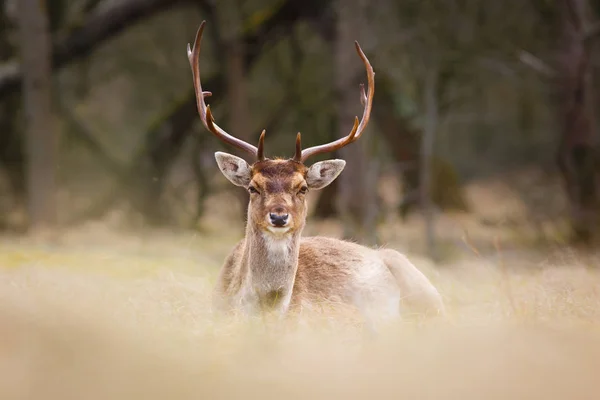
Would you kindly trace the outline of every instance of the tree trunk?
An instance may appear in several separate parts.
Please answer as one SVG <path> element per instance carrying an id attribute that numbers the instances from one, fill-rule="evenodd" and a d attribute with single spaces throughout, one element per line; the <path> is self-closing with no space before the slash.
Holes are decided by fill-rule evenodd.
<path id="1" fill-rule="evenodd" d="M 70 63 L 86 57 L 100 45 L 133 25 L 142 19 L 180 3 L 185 0 L 128 0 L 119 2 L 106 11 L 92 16 L 83 22 L 63 39 L 58 37 L 51 50 L 52 66 L 56 70 Z M 19 88 L 24 72 L 18 65 L 13 64 L 10 68 L 5 68 L 0 75 L 0 97 Z M 18 0 L 18 4 L 36 4 L 36 7 L 40 7 L 37 2 L 31 3 Z M 41 7 L 45 7 L 45 0 Z"/>
<path id="2" fill-rule="evenodd" d="M 240 0 L 224 0 L 220 5 L 218 11 L 220 15 L 220 26 L 224 27 L 220 33 L 223 39 L 219 46 L 224 46 L 225 58 L 223 65 L 226 71 L 227 81 L 227 105 L 229 118 L 228 131 L 235 136 L 250 143 L 255 142 L 253 133 L 250 129 L 251 125 L 246 82 L 247 77 L 245 61 L 246 45 L 242 35 L 244 19 L 240 9 Z M 246 215 L 247 207 L 249 200 L 249 194 L 245 191 L 237 188 L 235 192 L 238 198 L 242 215 Z M 227 151 L 246 159 L 251 163 L 257 160 L 250 159 L 248 154 L 238 149 L 228 147 Z M 258 138 L 256 133 L 256 143 Z"/>
<path id="3" fill-rule="evenodd" d="M 339 189 L 338 204 L 344 229 L 344 236 L 361 242 L 373 244 L 376 240 L 375 228 L 371 216 L 372 203 L 376 202 L 376 189 L 377 179 L 369 179 L 371 167 L 368 152 L 372 127 L 357 141 L 339 151 L 341 158 L 348 160 L 345 169 L 339 178 Z M 337 29 L 335 43 L 335 83 L 337 98 L 338 137 L 346 136 L 351 130 L 356 116 L 362 116 L 359 87 L 358 83 L 366 80 L 364 68 L 352 43 L 360 36 L 357 27 L 363 26 L 363 16 L 361 11 L 364 7 L 362 0 L 352 0 L 352 2 L 337 0 Z"/>
<path id="4" fill-rule="evenodd" d="M 30 228 L 54 227 L 56 223 L 56 203 L 55 199 L 57 138 L 52 119 L 51 100 L 51 43 L 45 1 L 35 0 L 19 0 L 19 25 L 23 74 L 23 104 L 26 120 L 25 130 L 26 134 L 27 164 L 27 187 L 29 220 Z"/>
<path id="5" fill-rule="evenodd" d="M 230 110 L 229 117 L 231 131 L 235 136 L 252 143 L 253 139 L 249 128 L 251 125 L 249 117 L 248 99 L 246 85 L 246 71 L 244 63 L 244 44 L 239 35 L 236 34 L 227 40 L 227 73 L 228 101 Z M 249 200 L 249 195 L 247 191 L 238 189 L 236 192 L 239 198 L 242 215 L 246 215 L 247 207 Z M 246 158 L 249 154 L 238 154 Z M 256 160 L 250 160 L 251 163 Z"/>
<path id="6" fill-rule="evenodd" d="M 392 81 L 384 71 L 378 70 L 377 75 L 377 89 L 375 93 L 372 116 L 389 147 L 391 154 L 397 163 L 401 164 L 404 168 L 401 172 L 404 190 L 404 196 L 399 208 L 400 217 L 405 218 L 413 205 L 419 203 L 419 153 L 419 140 L 423 133 L 413 127 L 411 121 L 399 114 L 395 109 L 393 87 Z"/>
<path id="7" fill-rule="evenodd" d="M 585 5 L 583 1 L 573 0 L 559 0 L 561 4 L 562 28 L 558 61 L 557 93 L 558 109 L 560 118 L 561 136 L 557 159 L 563 178 L 570 205 L 571 224 L 575 241 L 586 242 L 592 238 L 598 221 L 598 200 L 596 180 L 596 140 L 593 123 L 588 104 L 591 95 L 589 80 L 589 51 L 583 38 L 585 25 L 584 21 Z"/>
<path id="8" fill-rule="evenodd" d="M 13 199 L 12 204 L 6 204 L 7 208 L 2 210 L 3 214 L 8 217 L 12 211 L 24 206 L 26 189 L 25 180 L 23 145 L 23 138 L 17 127 L 18 110 L 20 106 L 20 97 L 16 94 L 11 94 L 0 102 L 0 163 L 4 167 L 9 181 L 11 193 Z M 0 62 L 4 62 L 13 58 L 15 55 L 13 44 L 9 42 L 9 20 L 5 13 L 5 5 L 0 3 Z M 4 226 L 5 224 L 12 225 L 5 216 L 1 217 L 0 225 Z"/>
<path id="9" fill-rule="evenodd" d="M 377 69 L 377 89 L 375 94 L 372 118 L 383 136 L 391 154 L 397 163 L 402 166 L 403 198 L 399 207 L 400 217 L 405 218 L 414 207 L 418 208 L 420 201 L 420 195 L 419 191 L 421 175 L 419 159 L 419 147 L 424 134 L 421 130 L 415 127 L 412 121 L 399 113 L 395 107 L 395 97 L 393 83 L 383 70 Z M 446 210 L 459 210 L 464 211 L 468 209 L 468 205 L 461 188 L 457 173 L 453 167 L 446 161 L 438 157 L 432 157 L 431 168 L 430 196 L 432 201 L 438 208 Z"/>

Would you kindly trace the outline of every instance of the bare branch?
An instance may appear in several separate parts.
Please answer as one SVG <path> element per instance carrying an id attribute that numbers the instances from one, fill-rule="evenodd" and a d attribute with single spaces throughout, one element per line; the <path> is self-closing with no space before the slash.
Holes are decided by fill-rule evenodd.
<path id="1" fill-rule="evenodd" d="M 190 2 L 190 0 L 124 0 L 100 13 L 96 13 L 71 32 L 63 39 L 56 41 L 53 46 L 53 69 L 56 70 L 91 54 L 97 46 L 126 30 L 138 21 L 172 7 Z M 259 53 L 261 46 L 280 37 L 287 36 L 294 26 L 294 22 L 301 18 L 306 19 L 314 19 L 322 16 L 326 3 L 320 0 L 309 0 L 297 1 L 286 1 L 276 13 L 244 35 L 246 43 L 246 64 Z M 0 66 L 0 98 L 8 93 L 19 89 L 22 77 L 18 60 L 13 60 Z M 195 4 L 201 5 L 203 9 L 210 9 L 213 1 L 199 0 Z"/>
<path id="2" fill-rule="evenodd" d="M 521 62 L 536 71 L 540 73 L 549 78 L 556 77 L 556 71 L 549 65 L 539 58 L 528 52 L 524 50 L 518 51 L 518 57 Z"/>
<path id="3" fill-rule="evenodd" d="M 119 3 L 107 10 L 91 17 L 78 28 L 74 29 L 65 39 L 54 43 L 52 47 L 52 61 L 53 69 L 58 69 L 73 61 L 86 57 L 93 51 L 96 46 L 130 27 L 141 19 L 178 4 L 182 3 L 187 0 L 129 0 Z M 22 74 L 18 61 L 11 61 L 0 67 L 0 97 L 11 91 L 15 90 L 21 84 Z"/>

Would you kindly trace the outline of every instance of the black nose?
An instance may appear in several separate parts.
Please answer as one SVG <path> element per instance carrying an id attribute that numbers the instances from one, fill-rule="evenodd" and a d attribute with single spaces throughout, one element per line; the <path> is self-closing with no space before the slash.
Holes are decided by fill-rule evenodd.
<path id="1" fill-rule="evenodd" d="M 288 214 L 282 214 L 270 213 L 269 215 L 271 223 L 276 227 L 283 227 L 287 222 L 288 218 Z"/>

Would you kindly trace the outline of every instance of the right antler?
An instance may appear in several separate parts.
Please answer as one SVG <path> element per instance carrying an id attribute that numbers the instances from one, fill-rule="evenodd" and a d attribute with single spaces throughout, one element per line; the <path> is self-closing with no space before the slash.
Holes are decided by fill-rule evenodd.
<path id="1" fill-rule="evenodd" d="M 204 98 L 212 95 L 212 93 L 203 91 L 201 85 L 199 58 L 201 46 L 201 41 L 206 21 L 203 21 L 198 29 L 192 50 L 189 44 L 187 46 L 187 53 L 190 66 L 192 70 L 195 93 L 197 101 L 197 107 L 201 120 L 206 128 L 218 138 L 226 143 L 239 148 L 253 155 L 259 160 L 264 159 L 264 142 L 265 130 L 262 131 L 258 144 L 258 148 L 244 141 L 230 135 L 215 123 L 209 106 L 206 105 Z"/>
<path id="2" fill-rule="evenodd" d="M 300 133 L 297 134 L 296 143 L 296 152 L 293 160 L 304 163 L 309 157 L 317 154 L 334 151 L 343 147 L 357 140 L 361 135 L 368 124 L 370 117 L 374 92 L 374 71 L 369 61 L 365 55 L 357 41 L 355 41 L 355 46 L 358 54 L 362 60 L 366 68 L 368 80 L 368 91 L 365 95 L 364 84 L 360 84 L 361 96 L 361 102 L 364 106 L 364 110 L 362 119 L 359 124 L 358 117 L 355 117 L 354 125 L 348 136 L 339 139 L 330 143 L 312 147 L 304 150 L 301 149 L 301 137 Z"/>

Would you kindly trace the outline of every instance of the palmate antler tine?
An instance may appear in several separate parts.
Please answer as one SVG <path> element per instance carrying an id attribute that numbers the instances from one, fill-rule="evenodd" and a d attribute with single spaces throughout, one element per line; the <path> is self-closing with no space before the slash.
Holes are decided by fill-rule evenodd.
<path id="1" fill-rule="evenodd" d="M 335 151 L 357 140 L 362 134 L 369 122 L 374 92 L 374 71 L 368 59 L 362 50 L 358 42 L 355 40 L 355 46 L 358 54 L 365 66 L 368 80 L 368 89 L 366 94 L 362 83 L 360 87 L 361 95 L 360 100 L 364 107 L 363 115 L 360 124 L 357 116 L 351 131 L 347 136 L 330 143 L 312 147 L 301 151 L 300 161 L 304 162 L 311 156 L 322 153 Z M 297 147 L 295 160 L 298 154 L 298 140 Z"/>
<path id="2" fill-rule="evenodd" d="M 206 105 L 204 98 L 212 95 L 212 93 L 203 91 L 201 85 L 201 77 L 199 63 L 202 36 L 206 21 L 202 21 L 196 35 L 192 50 L 189 44 L 187 46 L 187 54 L 193 76 L 193 80 L 197 103 L 197 107 L 201 120 L 206 128 L 218 138 L 226 143 L 234 146 L 251 154 L 256 157 L 258 156 L 258 148 L 229 134 L 221 128 L 215 123 L 209 106 Z M 264 139 L 264 131 L 262 132 L 260 144 Z M 261 148 L 262 155 L 262 145 Z"/>

